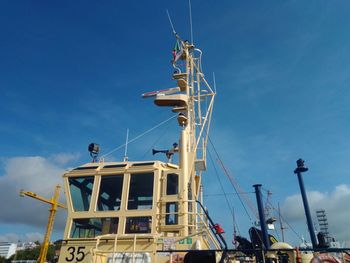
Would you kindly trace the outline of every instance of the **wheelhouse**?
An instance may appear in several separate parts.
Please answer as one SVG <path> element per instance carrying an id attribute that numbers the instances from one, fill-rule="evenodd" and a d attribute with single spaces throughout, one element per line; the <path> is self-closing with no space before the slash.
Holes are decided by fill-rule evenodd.
<path id="1" fill-rule="evenodd" d="M 66 187 L 66 194 L 68 206 L 68 218 L 65 230 L 65 239 L 87 239 L 109 234 L 127 235 L 132 234 L 155 234 L 165 231 L 167 236 L 181 236 L 179 225 L 183 224 L 183 219 L 179 212 L 179 197 L 181 190 L 179 186 L 180 171 L 176 165 L 156 161 L 154 162 L 97 163 L 88 164 L 69 171 L 64 176 Z"/>

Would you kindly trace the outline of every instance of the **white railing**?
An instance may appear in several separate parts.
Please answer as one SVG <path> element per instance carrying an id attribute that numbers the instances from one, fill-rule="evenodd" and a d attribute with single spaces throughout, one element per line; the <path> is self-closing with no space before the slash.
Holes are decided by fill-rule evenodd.
<path id="1" fill-rule="evenodd" d="M 131 254 L 132 260 L 133 263 L 136 261 L 135 255 L 139 253 L 145 254 L 149 253 L 151 254 L 156 252 L 156 248 L 150 249 L 143 249 L 141 250 L 137 249 L 137 238 L 142 239 L 150 239 L 154 240 L 156 238 L 154 235 L 136 234 L 132 235 L 128 234 L 121 235 L 115 234 L 105 234 L 107 235 L 102 235 L 95 237 L 96 241 L 95 249 L 93 247 L 90 251 L 92 258 L 92 263 L 98 263 L 98 259 L 100 256 L 100 262 L 103 262 L 102 258 L 107 257 L 107 261 L 109 255 L 112 254 L 111 262 L 109 261 L 106 263 L 115 263 L 117 253 L 126 254 Z M 133 245 L 131 249 L 120 251 L 117 252 L 118 244 L 118 240 L 121 244 L 124 241 L 129 241 L 133 239 Z M 100 246 L 101 240 L 113 240 L 113 250 L 103 250 L 99 248 Z"/>
<path id="2" fill-rule="evenodd" d="M 200 212 L 164 212 L 157 214 L 157 218 L 161 223 L 163 219 L 165 219 L 167 215 L 177 215 L 178 219 L 181 216 L 191 216 L 192 220 L 195 224 L 180 224 L 180 223 L 172 225 L 161 224 L 160 227 L 175 226 L 180 227 L 187 227 L 192 230 L 190 235 L 184 237 L 184 239 L 191 236 L 193 232 L 195 236 L 200 232 L 202 236 L 204 235 L 208 235 L 211 242 L 212 242 L 216 249 L 220 249 L 221 248 L 220 244 L 216 238 L 213 234 L 209 226 L 207 217 L 206 216 L 201 207 L 198 207 L 197 204 L 196 200 L 180 200 L 177 202 L 181 203 L 185 203 L 185 202 L 194 204 L 193 205 L 193 207 L 197 207 L 199 211 Z M 169 202 L 176 202 L 174 201 L 169 201 L 165 200 L 163 201 L 159 201 L 158 204 L 163 205 Z M 195 219 L 193 218 L 197 218 L 197 220 Z"/>

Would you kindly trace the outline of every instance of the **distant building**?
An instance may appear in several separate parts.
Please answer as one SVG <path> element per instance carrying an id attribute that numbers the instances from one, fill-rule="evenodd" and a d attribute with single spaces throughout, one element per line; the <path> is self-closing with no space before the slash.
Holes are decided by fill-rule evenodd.
<path id="1" fill-rule="evenodd" d="M 16 253 L 17 244 L 13 243 L 4 242 L 0 242 L 0 256 L 5 257 L 7 259 Z"/>
<path id="2" fill-rule="evenodd" d="M 326 212 L 324 209 L 318 209 L 320 210 L 316 210 L 316 214 L 318 222 L 320 228 L 320 232 L 322 232 L 324 236 L 325 240 L 325 241 L 328 245 L 332 240 L 332 239 L 330 236 L 328 226 L 328 222 Z"/>
<path id="3" fill-rule="evenodd" d="M 312 243 L 306 241 L 302 235 L 302 241 L 299 245 L 300 248 L 307 249 L 311 249 L 312 247 Z"/>
<path id="4" fill-rule="evenodd" d="M 34 248 L 38 246 L 35 242 L 24 242 L 22 243 L 18 243 L 17 247 L 17 251 L 28 249 L 30 249 Z"/>

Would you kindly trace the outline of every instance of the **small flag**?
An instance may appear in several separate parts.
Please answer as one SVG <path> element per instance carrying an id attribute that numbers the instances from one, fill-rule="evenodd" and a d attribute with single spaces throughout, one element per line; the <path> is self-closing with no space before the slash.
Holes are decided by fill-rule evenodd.
<path id="1" fill-rule="evenodd" d="M 177 40 L 177 41 L 172 52 L 173 56 L 173 63 L 174 63 L 180 58 L 183 53 L 183 51 L 182 47 L 179 42 L 179 40 Z"/>

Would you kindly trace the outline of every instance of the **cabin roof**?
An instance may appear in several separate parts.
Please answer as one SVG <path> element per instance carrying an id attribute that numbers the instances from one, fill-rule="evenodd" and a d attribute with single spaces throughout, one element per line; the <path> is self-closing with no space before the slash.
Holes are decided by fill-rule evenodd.
<path id="1" fill-rule="evenodd" d="M 118 172 L 123 173 L 127 171 L 130 172 L 141 172 L 144 170 L 148 171 L 153 170 L 174 170 L 179 169 L 178 165 L 170 163 L 160 162 L 162 161 L 156 161 L 152 161 L 130 162 L 129 161 L 125 162 L 103 162 L 87 163 L 78 167 L 72 169 L 66 172 L 63 176 L 78 175 L 90 175 L 98 173 L 109 173 Z"/>

